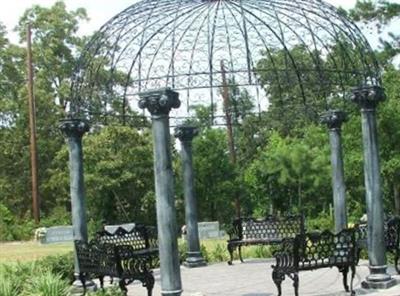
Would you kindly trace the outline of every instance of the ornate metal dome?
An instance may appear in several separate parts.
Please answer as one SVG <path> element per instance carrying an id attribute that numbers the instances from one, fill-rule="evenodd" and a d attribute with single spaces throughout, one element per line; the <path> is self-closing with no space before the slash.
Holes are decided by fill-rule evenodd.
<path id="1" fill-rule="evenodd" d="M 151 89 L 169 87 L 180 92 L 182 106 L 170 117 L 190 117 L 194 105 L 213 105 L 214 117 L 223 114 L 221 88 L 224 84 L 223 77 L 225 73 L 227 84 L 233 84 L 247 90 L 254 101 L 254 111 L 266 110 L 272 99 L 279 100 L 289 107 L 295 101 L 317 110 L 331 98 L 343 98 L 350 89 L 361 84 L 380 85 L 380 75 L 377 63 L 372 50 L 357 26 L 341 14 L 332 6 L 318 0 L 143 0 L 131 6 L 107 22 L 94 36 L 84 50 L 72 81 L 70 111 L 74 117 L 78 112 L 90 116 L 96 113 L 122 115 L 130 108 L 136 109 L 138 93 Z"/>

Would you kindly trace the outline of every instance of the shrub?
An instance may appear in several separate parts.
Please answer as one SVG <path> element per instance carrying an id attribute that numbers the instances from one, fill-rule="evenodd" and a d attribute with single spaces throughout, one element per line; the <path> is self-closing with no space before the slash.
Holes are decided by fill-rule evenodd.
<path id="1" fill-rule="evenodd" d="M 205 245 L 201 244 L 200 249 L 201 253 L 203 257 L 206 262 L 210 262 L 210 257 L 208 253 L 207 249 Z"/>
<path id="2" fill-rule="evenodd" d="M 186 260 L 187 256 L 188 246 L 186 240 L 179 240 L 178 243 L 179 259 L 181 264 Z"/>
<path id="3" fill-rule="evenodd" d="M 117 287 L 109 287 L 103 290 L 101 289 L 95 292 L 90 292 L 86 295 L 95 296 L 125 296 L 125 294 Z"/>
<path id="4" fill-rule="evenodd" d="M 18 288 L 18 284 L 15 279 L 15 278 L 7 276 L 0 271 L 0 295 L 3 296 L 19 296 L 20 294 L 20 292 Z"/>
<path id="5" fill-rule="evenodd" d="M 72 283 L 73 279 L 74 267 L 74 261 L 73 252 L 69 252 L 69 253 L 61 255 L 49 256 L 43 258 L 36 261 L 37 266 L 42 270 L 55 274 L 60 275 L 63 280 L 67 280 L 68 282 Z"/>
<path id="6" fill-rule="evenodd" d="M 253 249 L 254 251 L 251 257 L 256 258 L 271 258 L 272 256 L 272 254 L 270 248 L 267 246 L 263 246 L 257 246 Z"/>
<path id="7" fill-rule="evenodd" d="M 229 255 L 226 246 L 222 246 L 224 245 L 218 243 L 213 250 L 210 251 L 210 260 L 213 262 L 219 262 L 228 261 Z"/>
<path id="8" fill-rule="evenodd" d="M 25 284 L 22 291 L 21 295 L 26 296 L 67 296 L 68 294 L 69 285 L 67 281 L 63 280 L 60 275 L 54 274 L 50 272 L 46 272 L 44 273 L 39 273 L 29 279 Z"/>
<path id="9" fill-rule="evenodd" d="M 328 213 L 324 212 L 322 212 L 316 217 L 318 218 L 310 219 L 308 221 L 307 229 L 308 231 L 317 230 L 321 231 L 326 230 L 333 230 L 334 226 L 333 220 Z"/>

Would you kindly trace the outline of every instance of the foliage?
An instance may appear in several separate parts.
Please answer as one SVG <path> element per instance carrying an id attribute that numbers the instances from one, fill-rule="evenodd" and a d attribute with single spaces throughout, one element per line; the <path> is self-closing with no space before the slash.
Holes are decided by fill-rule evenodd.
<path id="1" fill-rule="evenodd" d="M 139 131 L 130 127 L 113 125 L 105 127 L 86 136 L 84 140 L 84 161 L 86 195 L 87 199 L 88 218 L 98 230 L 99 223 L 104 219 L 109 224 L 136 221 L 147 224 L 155 224 L 155 219 L 152 148 L 150 134 L 146 131 Z M 64 147 L 56 156 L 54 168 L 51 169 L 52 174 L 48 184 L 53 192 L 58 192 L 60 203 L 66 203 L 69 199 L 69 188 L 68 153 Z"/>
<path id="2" fill-rule="evenodd" d="M 124 296 L 125 294 L 125 293 L 121 291 L 119 287 L 115 287 L 111 286 L 113 287 L 108 287 L 104 289 L 99 289 L 99 290 L 95 292 L 91 292 L 87 293 L 87 295 L 94 296 Z"/>
<path id="3" fill-rule="evenodd" d="M 73 272 L 73 257 L 71 253 L 65 255 L 51 256 L 35 261 L 29 262 L 20 262 L 4 264 L 0 264 L 0 295 L 5 296 L 23 295 L 32 296 L 36 295 L 45 296 L 58 296 L 67 295 L 67 289 L 72 282 Z"/>
<path id="4" fill-rule="evenodd" d="M 233 208 L 235 176 L 235 172 L 234 168 L 229 160 L 226 138 L 226 132 L 222 129 L 213 129 L 211 128 L 202 130 L 199 136 L 194 139 L 193 144 L 193 159 L 194 167 L 196 172 L 195 185 L 198 202 L 199 216 L 199 221 L 213 221 L 217 220 L 223 222 L 229 221 L 233 215 Z"/>
<path id="5" fill-rule="evenodd" d="M 324 212 L 320 212 L 316 218 L 307 220 L 307 224 L 306 229 L 309 231 L 319 230 L 320 231 L 327 230 L 334 231 L 334 224 L 333 217 L 328 213 Z"/>
<path id="6" fill-rule="evenodd" d="M 45 272 L 44 274 L 40 274 L 32 275 L 32 277 L 28 279 L 21 295 L 32 296 L 36 296 L 34 295 L 41 296 L 68 296 L 68 291 L 69 285 L 67 281 L 63 280 L 60 275 L 56 275 L 49 272 Z"/>
<path id="7" fill-rule="evenodd" d="M 213 262 L 224 262 L 228 261 L 229 257 L 226 246 L 225 244 L 216 244 L 215 248 L 209 251 L 210 261 Z"/>
<path id="8" fill-rule="evenodd" d="M 71 284 L 73 280 L 74 267 L 74 263 L 73 252 L 69 252 L 68 254 L 59 255 L 47 256 L 43 258 L 36 261 L 36 266 L 42 270 L 46 271 L 52 274 L 56 274 L 60 276 L 64 280 L 69 281 Z"/>

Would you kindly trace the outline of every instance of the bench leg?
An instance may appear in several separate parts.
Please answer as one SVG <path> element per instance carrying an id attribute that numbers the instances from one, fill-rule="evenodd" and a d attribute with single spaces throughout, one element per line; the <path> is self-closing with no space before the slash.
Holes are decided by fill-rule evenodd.
<path id="1" fill-rule="evenodd" d="M 230 260 L 228 262 L 229 265 L 232 265 L 233 259 L 233 253 L 235 249 L 235 246 L 232 245 L 228 243 L 228 244 L 227 248 L 230 255 Z"/>
<path id="2" fill-rule="evenodd" d="M 353 282 L 355 275 L 356 271 L 356 267 L 357 266 L 353 265 L 351 267 L 351 276 L 350 287 L 350 291 L 352 296 L 355 295 L 355 291 L 353 289 Z"/>
<path id="3" fill-rule="evenodd" d="M 395 250 L 395 255 L 394 259 L 395 269 L 398 274 L 400 274 L 400 269 L 398 263 L 399 265 L 400 250 L 398 249 Z"/>
<path id="4" fill-rule="evenodd" d="M 243 262 L 244 264 L 244 261 L 242 257 L 241 250 L 241 246 L 239 246 L 238 249 L 239 254 L 239 258 L 242 264 Z"/>
<path id="5" fill-rule="evenodd" d="M 83 295 L 87 294 L 86 293 L 86 277 L 84 273 L 79 273 L 79 277 L 78 275 L 80 281 L 81 281 L 83 288 Z"/>
<path id="6" fill-rule="evenodd" d="M 149 273 L 145 278 L 145 280 L 143 284 L 147 289 L 147 292 L 148 296 L 152 296 L 152 292 L 154 285 L 154 281 L 155 283 L 154 277 L 152 273 Z"/>
<path id="7" fill-rule="evenodd" d="M 343 275 L 343 285 L 346 292 L 349 292 L 349 287 L 347 281 L 347 277 L 349 268 L 347 267 L 340 267 L 339 270 Z"/>
<path id="8" fill-rule="evenodd" d="M 277 288 L 278 292 L 278 296 L 281 296 L 282 293 L 281 286 L 282 281 L 285 279 L 285 274 L 281 272 L 274 270 L 273 270 L 272 274 L 272 278 Z"/>
<path id="9" fill-rule="evenodd" d="M 119 282 L 119 286 L 121 290 L 122 291 L 123 291 L 125 295 L 127 294 L 127 290 L 126 286 L 125 279 L 121 278 Z"/>
<path id="10" fill-rule="evenodd" d="M 296 296 L 300 295 L 298 294 L 299 284 L 299 278 L 298 273 L 294 273 L 293 276 L 293 284 L 295 292 L 295 296 Z"/>
<path id="11" fill-rule="evenodd" d="M 104 276 L 99 276 L 99 280 L 101 289 L 104 289 Z"/>

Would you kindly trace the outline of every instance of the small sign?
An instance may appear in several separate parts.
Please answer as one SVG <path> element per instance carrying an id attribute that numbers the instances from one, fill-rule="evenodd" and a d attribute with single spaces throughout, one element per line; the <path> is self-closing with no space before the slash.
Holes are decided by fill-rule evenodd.
<path id="1" fill-rule="evenodd" d="M 199 222 L 198 225 L 199 238 L 201 239 L 214 238 L 219 238 L 223 236 L 225 232 L 221 232 L 220 229 L 219 222 L 217 221 L 213 221 L 215 222 Z"/>
<path id="2" fill-rule="evenodd" d="M 58 243 L 65 242 L 72 242 L 73 240 L 73 231 L 72 226 L 56 226 L 54 227 L 42 228 L 39 237 L 40 242 L 44 244 Z"/>

